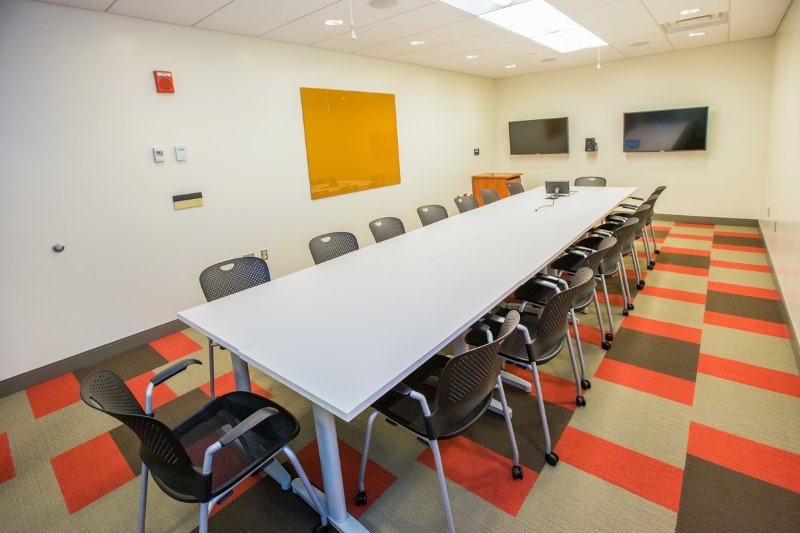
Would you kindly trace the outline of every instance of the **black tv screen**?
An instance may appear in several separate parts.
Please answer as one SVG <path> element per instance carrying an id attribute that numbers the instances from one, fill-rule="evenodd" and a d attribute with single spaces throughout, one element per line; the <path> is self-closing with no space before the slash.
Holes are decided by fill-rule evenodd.
<path id="1" fill-rule="evenodd" d="M 510 155 L 537 154 L 560 154 L 569 153 L 568 130 L 568 117 L 541 119 L 509 122 Z"/>
<path id="2" fill-rule="evenodd" d="M 707 147 L 708 107 L 687 108 L 628 113 L 624 113 L 624 128 L 623 151 L 630 152 L 705 151 Z"/>

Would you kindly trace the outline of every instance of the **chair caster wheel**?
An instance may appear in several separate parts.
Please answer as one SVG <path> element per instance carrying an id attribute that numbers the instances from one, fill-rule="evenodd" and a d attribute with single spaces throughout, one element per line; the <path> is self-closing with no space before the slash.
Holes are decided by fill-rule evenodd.
<path id="1" fill-rule="evenodd" d="M 326 533 L 330 530 L 329 529 L 327 525 L 318 524 L 313 530 L 314 533 Z"/>
<path id="2" fill-rule="evenodd" d="M 654 251 L 655 254 L 660 254 L 661 252 L 661 250 L 659 249 L 657 249 L 655 250 Z"/>
<path id="3" fill-rule="evenodd" d="M 521 479 L 523 479 L 523 472 L 520 465 L 516 465 L 512 467 L 512 478 L 516 480 Z"/>
<path id="4" fill-rule="evenodd" d="M 656 262 L 655 260 L 651 260 L 650 262 L 649 260 L 649 264 L 653 266 L 655 266 Z"/>
<path id="5" fill-rule="evenodd" d="M 601 345 L 602 349 L 607 350 L 611 348 L 611 343 L 610 343 L 607 341 L 603 341 Z"/>
<path id="6" fill-rule="evenodd" d="M 591 388 L 591 384 L 589 380 L 583 379 L 585 380 L 581 380 L 581 387 L 585 390 L 587 390 Z"/>
<path id="7" fill-rule="evenodd" d="M 605 335 L 605 339 L 608 341 L 612 341 L 614 337 L 614 334 L 612 333 L 606 333 Z"/>
<path id="8" fill-rule="evenodd" d="M 555 466 L 558 462 L 559 460 L 559 456 L 554 452 L 550 452 L 545 455 L 545 459 L 547 464 L 551 466 Z"/>
<path id="9" fill-rule="evenodd" d="M 648 270 L 653 270 L 654 268 L 654 264 L 648 264 L 647 267 Z"/>
<path id="10" fill-rule="evenodd" d="M 634 310 L 634 305 L 629 303 L 627 306 L 627 309 L 630 310 Z"/>
<path id="11" fill-rule="evenodd" d="M 622 315 L 624 316 L 628 316 L 629 315 L 629 311 L 627 309 L 623 309 L 622 311 Z"/>
<path id="12" fill-rule="evenodd" d="M 637 288 L 638 290 L 642 290 L 645 286 L 645 282 L 643 281 L 642 281 L 637 284 Z"/>
<path id="13" fill-rule="evenodd" d="M 585 398 L 582 396 L 577 396 L 576 399 L 576 405 L 580 407 L 585 406 L 586 404 Z"/>
<path id="14" fill-rule="evenodd" d="M 360 491 L 356 496 L 355 501 L 356 505 L 361 506 L 362 506 L 366 505 L 367 501 L 367 496 L 365 491 Z"/>

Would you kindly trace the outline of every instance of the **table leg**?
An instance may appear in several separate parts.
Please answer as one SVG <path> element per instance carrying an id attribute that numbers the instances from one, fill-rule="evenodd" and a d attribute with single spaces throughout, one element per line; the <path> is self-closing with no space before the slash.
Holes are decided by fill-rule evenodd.
<path id="1" fill-rule="evenodd" d="M 243 391 L 251 391 L 249 368 L 247 364 L 237 354 L 230 352 L 234 376 L 236 390 Z M 280 484 L 283 490 L 288 490 L 291 486 L 291 476 L 278 461 L 273 461 L 263 469 L 267 474 Z"/>

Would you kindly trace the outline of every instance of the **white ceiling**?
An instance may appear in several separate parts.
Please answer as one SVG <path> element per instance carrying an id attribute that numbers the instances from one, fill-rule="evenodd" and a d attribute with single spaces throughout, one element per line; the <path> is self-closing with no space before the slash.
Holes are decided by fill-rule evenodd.
<path id="1" fill-rule="evenodd" d="M 435 0 L 398 0 L 394 7 L 383 9 L 371 7 L 369 0 L 351 0 L 357 39 L 350 39 L 349 0 L 38 0 L 168 23 L 231 33 L 420 65 L 496 79 L 597 63 L 598 48 L 564 54 L 558 53 Z M 594 33 L 598 33 L 609 45 L 598 50 L 602 62 L 774 35 L 792 0 L 547 0 L 554 6 Z M 702 28 L 706 35 L 689 37 L 695 26 L 681 20 L 723 13 L 728 17 Z M 702 8 L 698 14 L 681 16 L 680 11 L 690 7 Z M 344 24 L 333 28 L 322 23 L 329 19 L 342 19 Z M 665 32 L 664 24 L 678 27 L 678 31 Z M 422 46 L 410 46 L 412 40 L 425 40 Z M 478 55 L 473 59 L 466 59 L 466 55 Z"/>

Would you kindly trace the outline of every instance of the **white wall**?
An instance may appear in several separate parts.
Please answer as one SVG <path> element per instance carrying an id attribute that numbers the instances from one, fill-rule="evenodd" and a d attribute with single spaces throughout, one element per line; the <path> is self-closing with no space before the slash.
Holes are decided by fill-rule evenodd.
<path id="1" fill-rule="evenodd" d="M 774 73 L 771 100 L 770 128 L 768 134 L 765 197 L 760 223 L 793 325 L 796 339 L 800 333 L 800 259 L 800 147 L 798 143 L 798 126 L 800 122 L 800 45 L 800 5 L 793 1 L 775 37 Z M 770 207 L 768 217 L 766 211 L 766 204 Z"/>
<path id="2" fill-rule="evenodd" d="M 769 38 L 605 63 L 599 71 L 591 66 L 506 79 L 497 82 L 497 114 L 496 137 L 498 153 L 498 171 L 521 171 L 525 186 L 538 186 L 546 179 L 571 179 L 583 175 L 606 176 L 612 185 L 639 186 L 645 195 L 661 184 L 669 187 L 659 200 L 658 211 L 662 213 L 757 219 L 761 202 L 772 65 L 772 39 Z M 708 152 L 622 153 L 623 112 L 696 106 L 709 106 Z M 508 121 L 569 116 L 570 154 L 509 156 Z M 585 137 L 595 137 L 600 147 L 597 153 L 585 153 L 583 144 Z"/>
<path id="3" fill-rule="evenodd" d="M 2 294 L 0 298 L 0 343 L 3 347 L 0 381 L 175 319 L 178 311 L 204 301 L 196 278 L 203 266 L 268 246 L 273 278 L 312 265 L 306 242 L 316 234 L 338 230 L 353 231 L 364 246 L 374 243 L 366 223 L 382 215 L 400 216 L 410 230 L 419 227 L 416 206 L 439 202 L 455 213 L 452 197 L 470 190 L 470 175 L 494 169 L 494 81 L 354 56 L 24 0 L 0 0 L 0 234 Z M 393 93 L 396 97 L 402 183 L 395 186 L 311 202 L 310 198 L 299 93 L 300 86 Z M 175 212 L 172 206 L 172 194 L 203 191 L 205 207 Z M 175 74 L 176 95 L 156 95 L 151 71 L 164 69 Z M 168 150 L 166 164 L 156 167 L 149 149 L 158 143 Z M 170 151 L 175 144 L 187 144 L 190 160 L 179 165 Z M 67 248 L 55 255 L 50 246 L 60 240 Z M 482 156 L 472 156 L 474 146 L 482 147 Z"/>

